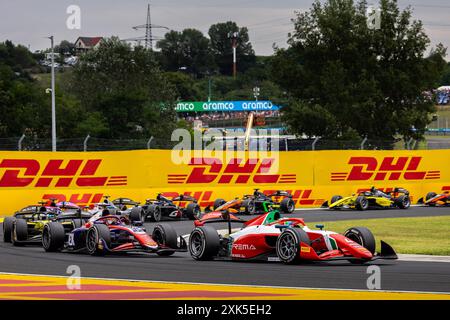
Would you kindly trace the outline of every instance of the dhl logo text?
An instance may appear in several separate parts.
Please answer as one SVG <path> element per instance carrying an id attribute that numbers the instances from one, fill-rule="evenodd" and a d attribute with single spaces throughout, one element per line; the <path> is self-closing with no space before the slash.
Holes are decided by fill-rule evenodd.
<path id="1" fill-rule="evenodd" d="M 440 179 L 440 171 L 426 171 L 418 170 L 423 157 L 386 157 L 380 162 L 374 157 L 351 157 L 348 164 L 353 166 L 350 172 L 335 172 L 331 173 L 331 181 L 366 181 L 368 180 L 383 181 L 387 180 L 392 181 L 397 181 L 401 179 L 408 180 L 429 180 Z"/>
<path id="2" fill-rule="evenodd" d="M 127 186 L 127 176 L 96 176 L 96 173 L 102 161 L 101 159 L 83 160 L 50 160 L 41 168 L 39 161 L 32 159 L 3 159 L 0 163 L 0 173 L 2 169 L 6 169 L 0 176 L 0 188 L 15 187 L 19 188 L 31 186 L 37 188 L 53 187 L 58 188 L 68 187 L 72 186 L 83 187 L 124 186 Z"/>
<path id="3" fill-rule="evenodd" d="M 267 159 L 249 159 L 244 163 L 242 158 L 231 159 L 227 164 L 223 164 L 221 160 L 216 158 L 192 158 L 188 166 L 194 166 L 189 174 L 168 174 L 168 184 L 208 184 L 217 182 L 219 184 L 245 184 L 249 183 L 262 184 L 283 184 L 296 183 L 296 174 L 268 174 L 276 159 L 271 158 Z"/>

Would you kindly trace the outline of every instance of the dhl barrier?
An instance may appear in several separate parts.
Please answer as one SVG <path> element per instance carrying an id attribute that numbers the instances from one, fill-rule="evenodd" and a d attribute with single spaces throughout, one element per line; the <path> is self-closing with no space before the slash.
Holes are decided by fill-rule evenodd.
<path id="1" fill-rule="evenodd" d="M 297 207 L 317 207 L 336 194 L 346 195 L 374 186 L 386 190 L 396 187 L 403 187 L 410 190 L 413 203 L 430 191 L 450 190 L 450 150 L 406 151 L 325 151 L 275 152 L 262 155 L 249 153 L 199 154 L 192 154 L 184 165 L 173 163 L 171 150 L 146 150 L 140 151 L 106 152 L 0 152 L 0 194 L 2 205 L 0 216 L 6 216 L 27 205 L 34 204 L 43 199 L 54 198 L 83 205 L 100 202 L 105 194 L 114 197 L 128 197 L 141 202 L 148 198 L 153 198 L 160 192 L 169 195 L 188 194 L 197 198 L 202 207 L 210 206 L 216 198 L 230 199 L 251 193 L 255 187 L 266 192 L 273 190 L 285 190 L 292 193 Z"/>

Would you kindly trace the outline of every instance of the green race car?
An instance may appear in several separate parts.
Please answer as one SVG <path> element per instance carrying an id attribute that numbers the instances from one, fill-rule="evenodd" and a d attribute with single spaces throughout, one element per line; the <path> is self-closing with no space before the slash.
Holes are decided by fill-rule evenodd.
<path id="1" fill-rule="evenodd" d="M 333 196 L 329 204 L 324 202 L 324 207 L 327 207 L 332 210 L 349 209 L 363 210 L 379 208 L 393 208 L 408 209 L 411 204 L 409 193 L 406 189 L 400 188 L 396 188 L 389 192 L 385 193 L 373 187 L 369 191 L 365 191 L 354 194 L 352 196 L 344 197 L 337 195 Z"/>

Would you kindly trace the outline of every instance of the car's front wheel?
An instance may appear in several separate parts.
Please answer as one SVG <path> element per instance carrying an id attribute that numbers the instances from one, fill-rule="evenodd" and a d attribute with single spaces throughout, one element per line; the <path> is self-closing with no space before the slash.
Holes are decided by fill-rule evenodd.
<path id="1" fill-rule="evenodd" d="M 245 213 L 249 215 L 254 215 L 256 212 L 256 205 L 254 200 L 252 199 L 248 199 L 243 201 L 242 205 L 244 208 Z"/>
<path id="2" fill-rule="evenodd" d="M 348 229 L 343 235 L 347 238 L 357 243 L 365 248 L 373 254 L 375 254 L 376 247 L 376 243 L 375 238 L 371 231 L 367 228 L 363 227 L 355 227 Z"/>
<path id="3" fill-rule="evenodd" d="M 395 202 L 398 208 L 403 209 L 407 209 L 409 208 L 411 204 L 411 200 L 410 200 L 409 196 L 405 195 L 401 195 L 403 196 L 398 197 Z"/>
<path id="4" fill-rule="evenodd" d="M 196 228 L 191 232 L 189 240 L 189 251 L 192 257 L 196 260 L 210 260 L 214 258 L 218 254 L 220 247 L 220 240 L 219 236 L 217 232 L 214 228 L 207 226 L 202 226 Z"/>
<path id="5" fill-rule="evenodd" d="M 153 210 L 151 216 L 151 220 L 155 222 L 157 222 L 161 221 L 162 215 L 161 211 L 161 207 L 157 205 L 153 208 Z"/>
<path id="6" fill-rule="evenodd" d="M 363 196 L 359 196 L 356 198 L 355 205 L 356 209 L 360 210 L 361 211 L 367 210 L 369 206 L 369 202 L 367 198 Z"/>
<path id="7" fill-rule="evenodd" d="M 87 231 L 86 240 L 86 248 L 87 252 L 91 255 L 98 255 L 98 256 L 106 254 L 106 248 L 104 248 L 105 244 L 109 249 L 111 242 L 111 234 L 109 229 L 106 225 L 98 224 L 92 227 Z"/>
<path id="8" fill-rule="evenodd" d="M 294 264 L 299 262 L 301 258 L 301 242 L 309 245 L 311 244 L 310 239 L 308 235 L 304 230 L 297 228 L 288 228 L 282 232 L 278 238 L 276 244 L 276 251 L 277 255 L 281 262 L 288 264 Z"/>
<path id="9" fill-rule="evenodd" d="M 280 208 L 283 213 L 293 213 L 295 210 L 295 203 L 293 199 L 291 198 L 285 198 L 281 201 L 280 206 Z"/>

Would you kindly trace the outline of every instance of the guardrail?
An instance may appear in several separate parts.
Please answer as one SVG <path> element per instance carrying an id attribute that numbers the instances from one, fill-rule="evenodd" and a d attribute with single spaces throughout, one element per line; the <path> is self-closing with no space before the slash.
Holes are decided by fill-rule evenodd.
<path id="1" fill-rule="evenodd" d="M 450 149 L 450 137 L 448 140 L 442 138 L 439 142 L 439 148 L 435 147 L 436 143 L 424 143 L 411 139 L 407 141 L 398 140 L 394 141 L 384 141 L 373 139 L 369 137 L 358 140 L 334 140 L 317 138 L 311 139 L 294 139 L 282 136 L 278 138 L 251 138 L 249 144 L 250 150 L 256 150 L 260 147 L 261 143 L 269 145 L 269 150 L 290 151 L 331 150 L 408 150 L 441 149 Z M 83 137 L 57 140 L 57 151 L 113 151 L 132 150 L 161 149 L 165 150 L 172 149 L 179 142 L 168 139 L 156 138 L 152 136 L 147 138 L 137 139 L 109 139 L 93 137 L 90 135 Z M 23 135 L 20 137 L 0 138 L 0 150 L 8 151 L 52 151 L 51 139 L 39 139 Z M 243 150 L 245 144 L 242 138 L 230 138 L 223 146 L 223 150 Z M 450 129 L 434 129 L 429 132 L 437 134 L 450 135 Z M 204 148 L 211 142 L 204 142 L 203 147 Z M 192 149 L 198 147 L 193 144 Z"/>

